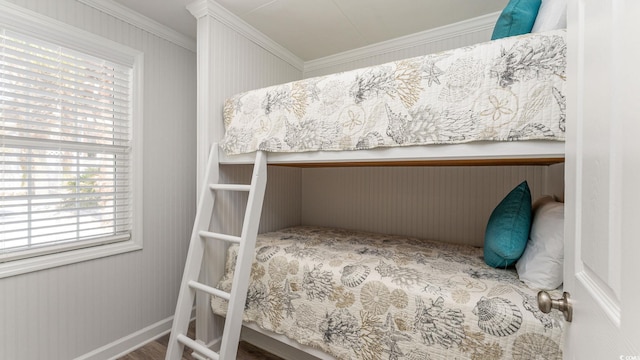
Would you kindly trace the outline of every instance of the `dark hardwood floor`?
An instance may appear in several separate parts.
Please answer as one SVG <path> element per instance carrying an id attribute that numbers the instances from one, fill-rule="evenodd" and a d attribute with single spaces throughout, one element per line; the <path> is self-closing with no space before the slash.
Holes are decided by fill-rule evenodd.
<path id="1" fill-rule="evenodd" d="M 165 356 L 169 339 L 169 335 L 166 335 L 118 359 L 119 360 L 162 360 Z M 237 359 L 242 360 L 282 360 L 281 358 L 267 352 L 248 343 L 241 341 L 239 346 Z M 183 354 L 182 360 L 192 360 L 196 359 L 191 356 L 191 350 L 187 349 Z M 193 338 L 195 334 L 195 323 L 191 322 L 187 336 Z"/>

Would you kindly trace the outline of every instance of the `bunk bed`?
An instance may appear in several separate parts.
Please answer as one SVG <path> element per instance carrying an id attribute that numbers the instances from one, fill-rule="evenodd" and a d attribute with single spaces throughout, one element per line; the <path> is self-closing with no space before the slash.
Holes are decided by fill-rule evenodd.
<path id="1" fill-rule="evenodd" d="M 565 58 L 564 29 L 534 34 L 528 34 L 366 68 L 249 91 L 229 98 L 224 107 L 225 136 L 221 143 L 222 163 L 242 163 L 244 155 L 260 150 L 268 151 L 271 164 L 323 165 L 422 164 L 523 164 L 549 164 L 563 161 Z M 493 268 L 484 262 L 482 248 L 438 242 L 430 240 L 319 227 L 295 227 L 259 235 L 245 313 L 246 326 L 274 336 L 284 336 L 299 347 L 340 359 L 424 359 L 467 358 L 471 359 L 530 358 L 539 355 L 549 359 L 562 358 L 563 321 L 558 313 L 544 314 L 537 307 L 536 290 L 523 284 L 514 268 Z M 229 292 L 237 246 L 229 247 L 225 274 L 218 287 Z M 214 297 L 211 306 L 216 314 L 225 316 L 226 302 Z"/>
<path id="2" fill-rule="evenodd" d="M 243 92 L 226 100 L 224 107 L 224 136 L 220 142 L 219 164 L 250 164 L 257 149 L 269 152 L 268 164 L 304 166 L 447 165 L 546 165 L 564 162 L 566 42 L 564 29 L 513 36 L 461 48 L 360 69 Z M 245 326 L 310 354 L 326 359 L 497 359 L 562 358 L 563 321 L 560 313 L 543 314 L 536 305 L 537 289 L 524 285 L 513 266 L 498 268 L 486 265 L 482 248 L 409 237 L 323 227 L 298 226 L 259 234 L 244 315 Z M 216 287 L 229 292 L 238 249 L 234 244 L 227 249 L 224 273 Z M 208 305 L 216 315 L 225 316 L 227 303 L 214 297 Z M 550 290 L 552 297 L 560 297 L 560 290 Z"/>

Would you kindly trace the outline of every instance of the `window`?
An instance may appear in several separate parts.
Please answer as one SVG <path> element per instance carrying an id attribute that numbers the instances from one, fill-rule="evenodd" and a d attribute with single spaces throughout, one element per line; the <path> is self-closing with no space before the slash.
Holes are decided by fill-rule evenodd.
<path id="1" fill-rule="evenodd" d="M 0 265 L 26 259 L 49 261 L 41 256 L 98 247 L 121 242 L 142 245 L 132 238 L 140 206 L 135 201 L 134 190 L 138 174 L 134 171 L 136 143 L 134 136 L 134 124 L 139 111 L 136 107 L 136 55 L 105 39 L 99 41 L 101 50 L 96 54 L 96 38 L 54 23 L 57 29 L 34 34 L 33 28 L 42 26 L 42 21 L 21 22 L 16 26 L 9 17 L 0 21 Z M 94 248 L 90 257 L 102 256 Z M 81 260 L 87 259 L 86 251 Z"/>

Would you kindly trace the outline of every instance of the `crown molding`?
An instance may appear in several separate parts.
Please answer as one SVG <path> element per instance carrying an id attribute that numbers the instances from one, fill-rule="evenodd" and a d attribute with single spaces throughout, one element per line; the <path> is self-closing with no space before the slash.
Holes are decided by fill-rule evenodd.
<path id="1" fill-rule="evenodd" d="M 495 12 L 478 17 L 420 32 L 374 44 L 313 60 L 305 61 L 304 68 L 305 73 L 362 59 L 426 44 L 449 39 L 484 30 L 493 29 L 500 12 Z"/>
<path id="2" fill-rule="evenodd" d="M 20 33 L 52 42 L 65 47 L 110 60 L 128 66 L 134 63 L 136 59 L 143 56 L 142 52 L 138 50 L 83 29 L 78 28 L 51 17 L 4 0 L 0 0 L 0 24 Z M 24 24 L 35 24 L 39 26 L 30 26 Z"/>
<path id="3" fill-rule="evenodd" d="M 187 8 L 193 16 L 199 19 L 205 16 L 209 16 L 217 20 L 223 24 L 289 64 L 298 70 L 303 71 L 305 66 L 305 62 L 294 54 L 258 30 L 247 23 L 236 15 L 232 13 L 214 0 L 198 0 L 188 5 Z"/>
<path id="4" fill-rule="evenodd" d="M 131 9 L 120 4 L 112 0 L 78 0 L 79 2 L 96 9 L 130 24 L 141 29 L 173 43 L 192 52 L 196 52 L 196 40 L 191 38 L 165 26 L 156 21 L 136 12 Z"/>

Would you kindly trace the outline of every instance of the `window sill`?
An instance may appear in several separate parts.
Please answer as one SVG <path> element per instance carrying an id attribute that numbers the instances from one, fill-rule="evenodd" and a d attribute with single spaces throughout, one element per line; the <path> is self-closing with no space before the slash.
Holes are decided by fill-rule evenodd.
<path id="1" fill-rule="evenodd" d="M 0 263 L 0 279 L 4 278 L 71 264 L 134 251 L 141 250 L 142 246 L 132 240 L 107 244 L 86 248 L 57 253 L 17 260 L 4 263 Z"/>

